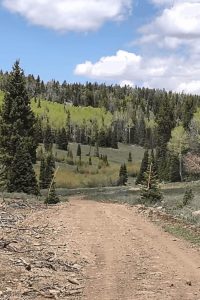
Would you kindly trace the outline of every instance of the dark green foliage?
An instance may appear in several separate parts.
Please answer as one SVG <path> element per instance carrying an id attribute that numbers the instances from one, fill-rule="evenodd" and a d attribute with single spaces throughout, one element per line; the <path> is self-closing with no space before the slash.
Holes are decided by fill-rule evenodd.
<path id="1" fill-rule="evenodd" d="M 120 168 L 119 174 L 119 178 L 117 184 L 117 185 L 121 186 L 119 185 L 126 185 L 128 180 L 128 174 L 126 164 L 122 164 Z"/>
<path id="2" fill-rule="evenodd" d="M 4 170 L 2 175 L 4 178 L 6 188 L 14 191 L 15 186 L 20 191 L 20 185 L 23 181 L 23 180 L 18 171 L 14 169 L 17 162 L 15 157 L 19 157 L 19 151 L 26 159 L 23 173 L 28 171 L 28 165 L 30 165 L 30 176 L 33 180 L 33 189 L 29 185 L 29 177 L 27 173 L 22 174 L 22 176 L 27 176 L 27 182 L 25 182 L 21 188 L 21 190 L 24 190 L 36 193 L 36 180 L 33 179 L 34 173 L 31 165 L 28 159 L 31 159 L 31 163 L 36 162 L 36 151 L 38 144 L 36 137 L 36 120 L 30 106 L 30 101 L 26 89 L 26 83 L 24 74 L 19 65 L 19 60 L 14 65 L 11 73 L 9 74 L 5 88 L 5 95 L 0 117 L 0 151 L 1 169 Z M 16 172 L 18 172 L 19 180 L 16 179 Z M 21 166 L 19 170 L 23 170 Z"/>
<path id="3" fill-rule="evenodd" d="M 54 175 L 55 169 L 55 159 L 52 152 L 51 152 L 47 154 L 46 161 L 46 171 L 45 169 L 46 177 L 46 188 L 48 188 L 49 187 L 51 182 Z"/>
<path id="4" fill-rule="evenodd" d="M 129 152 L 128 162 L 132 162 L 132 154 L 133 153 Z"/>
<path id="5" fill-rule="evenodd" d="M 110 143 L 111 148 L 116 149 L 118 149 L 118 140 L 117 133 L 117 129 L 115 126 L 112 132 L 111 130 L 111 136 L 110 141 L 111 145 Z"/>
<path id="6" fill-rule="evenodd" d="M 62 128 L 62 129 L 58 131 L 57 138 L 57 143 L 58 149 L 65 150 L 67 151 L 68 147 L 68 142 L 67 133 L 65 129 L 66 128 Z"/>
<path id="7" fill-rule="evenodd" d="M 39 181 L 40 185 L 40 189 L 48 189 L 50 185 L 54 175 L 55 169 L 55 160 L 53 155 L 52 152 L 48 152 L 41 160 L 40 169 Z"/>
<path id="8" fill-rule="evenodd" d="M 78 144 L 77 151 L 77 155 L 80 159 L 81 157 L 81 146 L 82 145 Z"/>
<path id="9" fill-rule="evenodd" d="M 154 204 L 160 202 L 162 199 L 162 194 L 158 184 L 158 177 L 155 171 L 155 169 L 153 165 L 152 158 L 150 157 L 147 170 L 144 175 L 144 179 L 142 183 L 141 190 L 141 202 L 143 203 L 147 203 Z"/>
<path id="10" fill-rule="evenodd" d="M 89 165 L 92 165 L 92 160 L 90 156 L 89 157 Z"/>
<path id="11" fill-rule="evenodd" d="M 23 142 L 19 142 L 16 151 L 16 153 L 14 157 L 10 168 L 9 171 L 8 183 L 7 188 L 8 192 L 23 192 L 29 194 L 33 194 L 37 195 L 39 191 L 37 182 L 34 170 L 33 168 L 30 154 L 28 153 L 26 144 Z"/>
<path id="12" fill-rule="evenodd" d="M 194 196 L 193 192 L 191 188 L 187 188 L 184 195 L 183 200 L 183 205 L 185 206 L 189 204 L 194 198 Z"/>
<path id="13" fill-rule="evenodd" d="M 144 179 L 144 175 L 147 170 L 148 166 L 149 156 L 148 150 L 145 150 L 143 160 L 142 159 L 140 170 L 136 180 L 136 184 L 140 184 L 142 183 Z"/>
<path id="14" fill-rule="evenodd" d="M 172 130 L 175 126 L 176 125 L 174 116 L 174 112 L 172 108 L 172 104 L 169 100 L 166 92 L 163 96 L 163 97 L 159 106 L 159 109 L 156 121 L 158 125 L 157 134 L 156 160 L 157 166 L 159 179 L 162 180 L 167 180 L 168 175 L 167 164 L 167 144 L 169 141 L 171 137 L 171 132 Z"/>
<path id="15" fill-rule="evenodd" d="M 54 180 L 50 188 L 50 190 L 46 199 L 45 198 L 45 203 L 48 204 L 56 204 L 60 202 L 60 200 L 57 194 L 56 193 L 55 184 Z"/>
<path id="16" fill-rule="evenodd" d="M 179 166 L 180 164 L 179 159 L 176 155 L 168 154 L 168 176 L 169 174 L 168 180 L 171 182 L 180 182 L 181 180 Z"/>
<path id="17" fill-rule="evenodd" d="M 47 126 L 44 132 L 44 141 L 43 141 L 45 149 L 47 152 L 52 151 L 53 144 L 54 140 L 54 136 L 53 135 L 52 130 L 49 124 L 47 124 Z"/>

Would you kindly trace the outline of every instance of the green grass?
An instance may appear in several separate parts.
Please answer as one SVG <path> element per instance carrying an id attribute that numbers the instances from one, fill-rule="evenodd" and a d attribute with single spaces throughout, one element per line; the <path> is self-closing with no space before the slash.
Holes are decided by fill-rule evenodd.
<path id="1" fill-rule="evenodd" d="M 64 104 L 61 104 L 44 100 L 40 100 L 41 106 L 42 107 L 38 108 L 38 102 L 33 100 L 31 102 L 31 106 L 36 116 L 41 116 L 43 119 L 43 121 L 45 124 L 48 117 L 50 123 L 53 128 L 57 129 L 65 126 L 66 122 L 67 115 L 66 110 L 70 111 L 72 123 L 77 124 L 80 126 L 85 122 L 91 127 L 91 120 L 96 120 L 100 129 L 102 125 L 102 119 L 104 119 L 105 126 L 109 126 L 111 124 L 113 117 L 111 113 L 102 108 L 84 107 L 75 107 L 70 105 L 66 105 L 66 109 L 64 108 Z M 1 90 L 0 93 L 0 105 L 2 105 L 4 94 Z"/>
<path id="2" fill-rule="evenodd" d="M 177 225 L 164 225 L 163 227 L 165 230 L 166 231 L 175 236 L 179 238 L 181 238 L 190 242 L 197 245 L 200 245 L 200 237 L 199 232 L 195 232 L 189 228 L 185 226 Z"/>
<path id="3" fill-rule="evenodd" d="M 82 165 L 78 167 L 78 172 L 77 169 L 77 164 L 80 159 L 76 157 L 76 153 L 78 144 L 74 143 L 70 143 L 69 146 L 73 153 L 74 160 L 75 164 L 70 166 L 67 162 L 67 152 L 62 150 L 57 149 L 54 144 L 53 151 L 57 160 L 57 165 L 59 168 L 56 178 L 57 187 L 60 188 L 71 188 L 69 189 L 92 187 L 100 187 L 111 186 L 115 185 L 118 179 L 120 166 L 122 163 L 126 162 L 129 175 L 129 183 L 131 186 L 134 182 L 133 176 L 137 174 L 139 170 L 140 166 L 140 162 L 143 154 L 143 151 L 141 147 L 125 145 L 119 144 L 119 149 L 114 149 L 100 148 L 99 150 L 100 154 L 108 154 L 108 159 L 109 165 L 108 167 L 102 166 L 104 167 L 99 168 L 99 158 L 93 157 L 94 149 L 92 146 L 91 152 L 92 162 L 92 166 L 88 166 L 89 158 L 87 155 L 89 151 L 89 146 L 85 145 L 81 145 L 82 155 Z M 133 163 L 127 163 L 129 150 L 132 151 Z M 39 162 L 35 168 L 37 174 L 39 174 Z M 37 153 L 39 153 L 42 146 L 40 146 Z"/>

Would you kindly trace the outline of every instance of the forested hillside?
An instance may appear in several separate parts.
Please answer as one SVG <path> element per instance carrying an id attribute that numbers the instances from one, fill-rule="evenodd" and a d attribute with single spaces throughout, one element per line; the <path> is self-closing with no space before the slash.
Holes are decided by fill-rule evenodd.
<path id="1" fill-rule="evenodd" d="M 99 147 L 108 147 L 117 149 L 119 142 L 126 144 L 130 144 L 140 146 L 146 149 L 153 149 L 155 157 L 156 171 L 160 181 L 181 181 L 185 179 L 198 179 L 200 174 L 198 165 L 200 142 L 199 129 L 200 131 L 200 96 L 190 95 L 145 88 L 132 88 L 128 86 L 122 87 L 116 85 L 108 86 L 104 84 L 91 83 L 81 84 L 68 84 L 66 81 L 61 84 L 55 80 L 45 83 L 38 77 L 36 78 L 32 75 L 25 77 L 26 89 L 28 95 L 31 100 L 31 106 L 37 119 L 37 139 L 39 143 L 44 143 L 57 144 L 58 149 L 64 150 L 68 150 L 67 144 L 72 143 L 78 143 L 88 145 L 95 148 L 97 152 Z M 0 72 L 0 98 L 2 102 L 9 77 L 9 73 Z M 148 169 L 144 167 L 140 171 L 144 173 Z M 145 165 L 145 156 L 143 164 Z"/>

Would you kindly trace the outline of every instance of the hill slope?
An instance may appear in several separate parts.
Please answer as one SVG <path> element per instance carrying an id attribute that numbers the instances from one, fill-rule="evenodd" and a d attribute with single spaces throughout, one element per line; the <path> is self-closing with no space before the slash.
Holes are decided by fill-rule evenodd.
<path id="1" fill-rule="evenodd" d="M 102 120 L 104 120 L 104 124 L 107 126 L 111 125 L 113 115 L 102 108 L 84 107 L 77 107 L 69 105 L 59 104 L 61 103 L 52 102 L 45 100 L 40 100 L 40 105 L 38 105 L 38 101 L 32 100 L 31 103 L 32 108 L 36 116 L 41 116 L 45 123 L 48 117 L 50 123 L 53 128 L 57 129 L 65 126 L 67 115 L 68 110 L 71 115 L 71 122 L 80 125 L 84 122 L 89 124 L 92 120 L 96 119 L 99 127 L 103 126 L 102 125 Z M 1 90 L 0 93 L 0 105 L 2 105 L 4 94 Z"/>

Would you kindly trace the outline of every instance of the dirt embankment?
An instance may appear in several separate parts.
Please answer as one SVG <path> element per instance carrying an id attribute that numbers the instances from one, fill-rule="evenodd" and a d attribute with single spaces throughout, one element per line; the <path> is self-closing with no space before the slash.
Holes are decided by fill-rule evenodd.
<path id="1" fill-rule="evenodd" d="M 155 225 L 142 215 L 138 213 L 138 209 L 123 205 L 99 203 L 80 199 L 72 199 L 69 203 L 60 205 L 51 209 L 39 208 L 28 213 L 28 218 L 19 220 L 14 226 L 21 227 L 20 236 L 14 236 L 14 229 L 2 229 L 2 233 L 6 231 L 12 231 L 2 237 L 5 241 L 11 240 L 12 235 L 16 241 L 4 247 L 0 246 L 0 275 L 2 279 L 0 285 L 1 299 L 44 299 L 48 298 L 61 299 L 116 300 L 143 300 L 148 299 L 161 300 L 200 300 L 200 252 L 188 243 L 175 238 Z M 25 253 L 20 252 L 25 249 Z"/>

